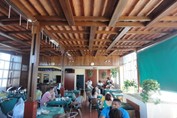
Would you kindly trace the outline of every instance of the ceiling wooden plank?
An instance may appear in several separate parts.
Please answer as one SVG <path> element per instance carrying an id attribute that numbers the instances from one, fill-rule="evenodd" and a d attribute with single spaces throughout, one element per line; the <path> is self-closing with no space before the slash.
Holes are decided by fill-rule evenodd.
<path id="1" fill-rule="evenodd" d="M 160 23 L 156 23 L 151 26 L 152 27 L 166 28 L 176 28 L 177 27 L 177 23 L 175 22 L 158 22 Z"/>
<path id="2" fill-rule="evenodd" d="M 158 21 L 163 17 L 166 15 L 167 15 L 172 11 L 175 9 L 176 9 L 177 3 L 177 1 L 175 0 L 170 0 L 166 1 L 163 1 L 161 5 L 158 5 L 160 6 L 156 8 L 153 12 L 151 18 L 152 16 L 152 21 L 151 21 L 146 25 L 149 26 L 150 26 Z"/>
<path id="3" fill-rule="evenodd" d="M 110 21 L 108 26 L 114 26 L 121 15 L 125 7 L 128 2 L 128 0 L 119 0 L 119 1 L 115 9 Z"/>
<path id="4" fill-rule="evenodd" d="M 93 45 L 93 41 L 95 37 L 96 31 L 97 28 L 93 26 L 91 26 L 90 31 L 89 44 L 89 49 L 91 50 Z"/>
<path id="5" fill-rule="evenodd" d="M 75 25 L 73 14 L 69 0 L 59 0 L 60 3 L 63 10 L 65 16 L 67 20 L 68 24 L 72 26 Z"/>
<path id="6" fill-rule="evenodd" d="M 119 34 L 111 44 L 110 46 L 109 44 L 109 48 L 108 46 L 107 51 L 109 51 L 121 38 L 129 31 L 130 27 L 125 27 Z"/>

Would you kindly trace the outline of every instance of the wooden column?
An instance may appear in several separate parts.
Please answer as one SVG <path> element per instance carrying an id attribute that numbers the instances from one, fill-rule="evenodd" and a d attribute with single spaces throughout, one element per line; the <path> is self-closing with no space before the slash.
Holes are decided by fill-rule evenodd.
<path id="1" fill-rule="evenodd" d="M 25 108 L 24 117 L 27 118 L 36 118 L 37 107 L 36 96 L 35 94 L 37 85 L 37 81 L 38 67 L 39 60 L 40 46 L 40 28 L 39 24 L 35 23 L 34 25 L 33 23 L 32 30 L 32 40 L 30 56 L 29 70 L 28 79 L 28 89 L 27 94 L 28 92 L 28 98 L 26 103 L 25 104 Z"/>

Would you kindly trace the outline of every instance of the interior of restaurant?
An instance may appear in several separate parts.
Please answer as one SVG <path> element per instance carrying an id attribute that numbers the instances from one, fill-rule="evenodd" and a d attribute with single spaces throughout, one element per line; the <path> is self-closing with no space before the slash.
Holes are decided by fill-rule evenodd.
<path id="1" fill-rule="evenodd" d="M 98 118 L 115 118 L 110 115 L 113 111 L 116 103 L 117 104 L 116 111 L 117 113 L 116 118 L 154 118 L 177 118 L 177 114 L 175 110 L 177 109 L 177 76 L 176 72 L 177 68 L 177 2 L 173 0 L 92 0 L 0 0 L 0 98 L 0 118 Z"/>

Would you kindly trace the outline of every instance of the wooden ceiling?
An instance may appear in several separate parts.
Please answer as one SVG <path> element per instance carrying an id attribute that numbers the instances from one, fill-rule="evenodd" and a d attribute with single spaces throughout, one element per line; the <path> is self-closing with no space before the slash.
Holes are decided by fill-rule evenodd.
<path id="1" fill-rule="evenodd" d="M 162 40 L 165 37 L 176 34 L 177 28 L 177 0 L 0 0 L 0 50 L 26 53 L 30 51 L 31 41 L 31 31 L 32 23 L 38 22 L 42 28 L 44 34 L 41 38 L 41 54 L 46 55 L 54 55 L 56 56 L 61 54 L 61 49 L 66 51 L 74 57 L 90 55 L 91 56 L 122 56 Z M 53 39 L 61 45 L 57 48 L 47 41 L 47 38 Z M 30 19 L 34 22 L 27 22 L 27 19 Z M 9 7 L 13 8 L 10 11 Z"/>

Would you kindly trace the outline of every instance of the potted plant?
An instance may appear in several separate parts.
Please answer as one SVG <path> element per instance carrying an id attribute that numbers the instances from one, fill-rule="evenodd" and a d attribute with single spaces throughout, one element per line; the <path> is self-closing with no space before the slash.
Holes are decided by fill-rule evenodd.
<path id="1" fill-rule="evenodd" d="M 137 88 L 137 85 L 135 81 L 131 80 L 128 80 L 124 81 L 124 89 L 127 93 L 128 92 L 134 93 L 135 92 L 135 88 Z"/>
<path id="2" fill-rule="evenodd" d="M 139 95 L 142 97 L 142 101 L 145 102 L 152 101 L 157 104 L 160 102 L 160 99 L 158 98 L 160 89 L 160 85 L 156 80 L 150 79 L 146 79 L 148 80 L 144 80 L 142 84 L 142 93 Z M 152 98 L 152 97 L 153 93 L 155 97 Z"/>

